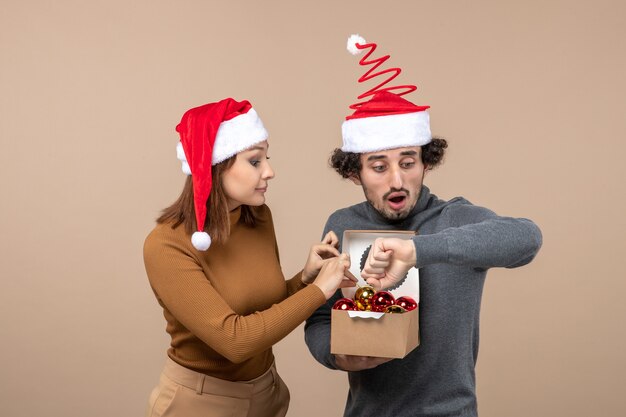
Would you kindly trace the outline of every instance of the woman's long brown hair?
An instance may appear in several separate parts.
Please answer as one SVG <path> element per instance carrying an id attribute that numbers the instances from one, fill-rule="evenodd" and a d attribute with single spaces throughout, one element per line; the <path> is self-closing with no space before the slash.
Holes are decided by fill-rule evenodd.
<path id="1" fill-rule="evenodd" d="M 227 240 L 230 233 L 230 225 L 227 196 L 224 190 L 222 180 L 224 173 L 235 163 L 236 155 L 218 164 L 212 166 L 212 188 L 206 205 L 207 211 L 204 230 L 211 236 L 212 242 L 223 243 Z M 193 185 L 192 177 L 188 176 L 179 198 L 170 206 L 164 209 L 157 219 L 157 223 L 172 223 L 172 229 L 184 224 L 185 231 L 190 235 L 198 229 L 195 217 Z M 252 207 L 243 204 L 239 222 L 252 227 L 256 225 L 257 220 Z"/>

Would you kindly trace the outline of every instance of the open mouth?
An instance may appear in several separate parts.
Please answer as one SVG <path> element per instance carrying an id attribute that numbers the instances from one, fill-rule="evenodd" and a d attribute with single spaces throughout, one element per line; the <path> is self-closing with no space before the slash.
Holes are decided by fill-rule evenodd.
<path id="1" fill-rule="evenodd" d="M 394 195 L 388 198 L 388 203 L 390 207 L 394 210 L 399 210 L 403 209 L 406 203 L 407 198 L 404 194 L 400 194 L 398 195 Z"/>

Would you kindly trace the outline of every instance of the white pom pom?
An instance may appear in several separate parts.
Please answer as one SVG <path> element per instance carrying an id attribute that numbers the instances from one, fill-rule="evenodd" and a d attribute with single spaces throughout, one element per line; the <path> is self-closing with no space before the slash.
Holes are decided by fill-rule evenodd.
<path id="1" fill-rule="evenodd" d="M 211 239 L 209 235 L 205 232 L 194 232 L 192 236 L 192 244 L 197 250 L 202 251 L 206 251 L 210 247 L 211 243 Z"/>
<path id="2" fill-rule="evenodd" d="M 364 38 L 357 34 L 353 34 L 348 38 L 347 45 L 347 49 L 351 54 L 356 55 L 360 54 L 362 50 L 357 48 L 356 44 L 364 45 L 367 43 Z"/>
<path id="3" fill-rule="evenodd" d="M 182 171 L 187 175 L 191 175 L 191 170 L 187 161 L 182 144 L 179 140 L 176 147 L 177 157 L 181 162 L 182 166 Z"/>

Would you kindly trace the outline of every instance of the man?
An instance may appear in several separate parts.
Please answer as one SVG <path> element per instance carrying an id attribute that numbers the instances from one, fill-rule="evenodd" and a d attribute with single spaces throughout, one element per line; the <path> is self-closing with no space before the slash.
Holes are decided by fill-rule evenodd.
<path id="1" fill-rule="evenodd" d="M 313 356 L 328 368 L 348 371 L 350 387 L 344 416 L 351 417 L 370 415 L 395 417 L 438 416 L 476 416 L 475 367 L 478 351 L 480 302 L 487 269 L 494 267 L 519 267 L 531 261 L 541 246 L 541 232 L 531 220 L 499 216 L 460 197 L 447 201 L 437 198 L 423 183 L 425 175 L 441 162 L 447 145 L 445 140 L 431 137 L 427 106 L 417 106 L 387 89 L 374 92 L 369 101 L 353 106 L 356 110 L 343 124 L 343 147 L 334 151 L 330 163 L 336 171 L 363 188 L 366 201 L 337 211 L 331 215 L 323 233 L 333 230 L 341 240 L 344 230 L 409 230 L 418 232 L 411 240 L 377 239 L 370 250 L 362 276 L 377 289 L 393 286 L 412 267 L 419 268 L 420 292 L 419 308 L 420 345 L 403 359 L 374 358 L 330 354 L 330 309 L 341 295 L 340 291 L 308 319 L 305 328 L 305 340 Z M 360 64 L 372 64 L 365 61 L 377 45 L 360 40 L 352 47 L 372 49 Z"/>

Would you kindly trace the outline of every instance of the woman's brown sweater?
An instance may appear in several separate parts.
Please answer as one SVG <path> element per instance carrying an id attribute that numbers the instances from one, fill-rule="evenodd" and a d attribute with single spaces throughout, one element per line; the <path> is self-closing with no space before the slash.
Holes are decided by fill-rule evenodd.
<path id="1" fill-rule="evenodd" d="M 281 271 L 272 217 L 269 208 L 264 205 L 255 209 L 259 220 L 254 228 L 238 223 L 241 212 L 240 208 L 231 212 L 231 234 L 226 244 L 213 243 L 206 252 L 197 251 L 191 244 L 191 240 L 182 225 L 174 229 L 168 224 L 158 224 L 146 239 L 144 246 L 144 261 L 150 284 L 163 310 L 167 325 L 166 330 L 171 336 L 171 346 L 168 352 L 170 358 L 187 368 L 226 380 L 237 381 L 250 380 L 264 373 L 271 365 L 274 359 L 271 346 L 286 336 L 326 301 L 318 286 L 302 284 L 301 273 L 286 281 Z"/>

